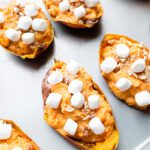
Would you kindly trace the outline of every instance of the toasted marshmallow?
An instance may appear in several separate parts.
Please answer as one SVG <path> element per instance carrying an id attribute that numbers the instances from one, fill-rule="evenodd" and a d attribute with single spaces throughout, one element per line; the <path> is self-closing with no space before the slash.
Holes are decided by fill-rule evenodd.
<path id="1" fill-rule="evenodd" d="M 77 19 L 79 19 L 85 16 L 86 15 L 86 11 L 84 7 L 82 6 L 79 7 L 74 9 L 74 14 Z"/>
<path id="2" fill-rule="evenodd" d="M 100 66 L 101 70 L 105 73 L 111 73 L 115 68 L 116 70 L 117 64 L 117 63 L 115 59 L 110 57 L 107 57 L 101 64 Z"/>
<path id="3" fill-rule="evenodd" d="M 104 133 L 105 129 L 105 128 L 101 121 L 98 117 L 95 117 L 91 119 L 89 123 L 89 128 L 97 135 Z"/>
<path id="4" fill-rule="evenodd" d="M 121 58 L 127 58 L 129 55 L 130 54 L 130 50 L 128 46 L 124 44 L 119 44 L 116 46 L 116 50 L 115 51 L 117 56 Z"/>
<path id="5" fill-rule="evenodd" d="M 91 8 L 96 6 L 99 2 L 99 0 L 85 0 L 85 3 L 87 7 Z"/>
<path id="6" fill-rule="evenodd" d="M 59 83 L 62 82 L 63 78 L 63 76 L 61 72 L 60 71 L 56 71 L 51 74 L 50 75 L 48 78 L 48 81 L 50 85 L 54 85 Z"/>
<path id="7" fill-rule="evenodd" d="M 80 66 L 76 61 L 72 60 L 68 63 L 68 64 L 66 68 L 66 70 L 70 73 L 74 75 L 77 74 L 80 68 Z"/>
<path id="8" fill-rule="evenodd" d="M 116 84 L 116 86 L 119 90 L 123 92 L 124 91 L 128 90 L 132 85 L 132 83 L 129 79 L 125 78 L 122 78 L 118 80 Z"/>
<path id="9" fill-rule="evenodd" d="M 65 124 L 64 128 L 63 129 L 68 133 L 73 136 L 74 135 L 75 135 L 78 125 L 74 120 L 70 119 L 68 119 Z"/>
<path id="10" fill-rule="evenodd" d="M 25 30 L 28 30 L 30 27 L 32 23 L 32 19 L 30 17 L 26 16 L 23 16 L 19 18 L 18 24 L 18 28 Z"/>
<path id="11" fill-rule="evenodd" d="M 14 29 L 10 28 L 9 30 L 8 28 L 5 32 L 6 37 L 12 41 L 17 42 L 20 38 L 20 33 Z"/>
<path id="12" fill-rule="evenodd" d="M 99 108 L 100 104 L 100 99 L 99 95 L 95 94 L 88 97 L 88 104 L 90 109 L 95 109 Z"/>
<path id="13" fill-rule="evenodd" d="M 5 140 L 9 138 L 10 138 L 12 131 L 12 125 L 10 124 L 0 124 L 0 140 Z"/>
<path id="14" fill-rule="evenodd" d="M 83 85 L 82 81 L 81 81 L 77 79 L 73 80 L 72 80 L 69 85 L 68 87 L 68 91 L 73 94 L 74 94 L 78 92 L 82 92 L 81 91 L 83 87 Z"/>
<path id="15" fill-rule="evenodd" d="M 46 101 L 46 105 L 50 106 L 52 108 L 57 109 L 59 107 L 62 97 L 63 96 L 57 93 L 52 93 L 50 94 L 49 95 Z"/>
<path id="16" fill-rule="evenodd" d="M 48 25 L 46 21 L 47 20 L 41 19 L 36 18 L 36 20 L 35 18 L 32 22 L 32 27 L 35 31 L 39 31 L 43 32 L 47 29 Z"/>
<path id="17" fill-rule="evenodd" d="M 59 8 L 61 12 L 64 12 L 70 9 L 70 5 L 68 0 L 65 0 L 59 3 Z"/>
<path id="18" fill-rule="evenodd" d="M 10 149 L 13 150 L 24 150 L 20 147 L 15 147 L 17 148 Z"/>
<path id="19" fill-rule="evenodd" d="M 143 72 L 146 66 L 146 64 L 144 60 L 140 58 L 138 59 L 132 64 L 131 68 L 133 72 L 138 73 Z"/>
<path id="20" fill-rule="evenodd" d="M 38 11 L 38 7 L 34 4 L 30 4 L 26 6 L 24 11 L 25 13 L 25 15 L 32 17 L 37 15 Z"/>
<path id="21" fill-rule="evenodd" d="M 27 32 L 29 33 L 25 33 L 22 35 L 22 39 L 24 43 L 28 45 L 32 44 L 35 40 L 35 36 L 34 33 Z"/>
<path id="22" fill-rule="evenodd" d="M 0 12 L 0 23 L 3 23 L 5 21 L 3 13 Z"/>
<path id="23" fill-rule="evenodd" d="M 84 98 L 83 94 L 82 94 L 79 92 L 75 93 L 71 98 L 71 103 L 74 107 L 79 109 L 83 106 L 85 98 Z"/>
<path id="24" fill-rule="evenodd" d="M 143 106 L 150 105 L 150 92 L 146 91 L 144 91 L 137 93 L 135 96 L 135 100 L 137 104 L 137 105 L 142 107 Z"/>

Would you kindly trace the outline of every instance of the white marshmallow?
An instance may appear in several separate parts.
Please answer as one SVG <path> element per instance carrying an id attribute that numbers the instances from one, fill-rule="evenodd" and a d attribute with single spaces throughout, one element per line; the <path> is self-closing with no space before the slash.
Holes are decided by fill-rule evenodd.
<path id="1" fill-rule="evenodd" d="M 138 59 L 132 64 L 131 68 L 133 72 L 138 73 L 143 72 L 146 66 L 146 64 L 144 60 L 140 58 Z"/>
<path id="2" fill-rule="evenodd" d="M 32 44 L 35 40 L 35 36 L 34 33 L 25 33 L 22 35 L 22 39 L 24 43 L 28 45 Z"/>
<path id="3" fill-rule="evenodd" d="M 89 108 L 93 110 L 94 109 L 95 109 L 99 108 L 100 104 L 100 99 L 99 95 L 95 94 L 92 95 L 88 97 L 88 102 Z"/>
<path id="4" fill-rule="evenodd" d="M 56 71 L 51 74 L 50 75 L 48 78 L 48 81 L 50 85 L 54 85 L 59 83 L 62 82 L 63 78 L 63 76 L 61 72 L 60 71 Z"/>
<path id="5" fill-rule="evenodd" d="M 10 138 L 12 131 L 12 125 L 10 124 L 0 124 L 0 140 L 5 140 L 9 138 Z"/>
<path id="6" fill-rule="evenodd" d="M 17 148 L 10 149 L 13 150 L 24 150 L 20 147 L 15 147 Z"/>
<path id="7" fill-rule="evenodd" d="M 71 103 L 74 107 L 79 109 L 83 106 L 85 98 L 84 98 L 83 94 L 82 94 L 79 92 L 75 93 L 71 98 Z"/>
<path id="8" fill-rule="evenodd" d="M 124 91 L 128 90 L 132 85 L 132 83 L 129 79 L 125 78 L 122 78 L 118 80 L 116 84 L 116 86 L 119 90 L 123 92 Z"/>
<path id="9" fill-rule="evenodd" d="M 77 19 L 79 19 L 85 16 L 86 15 L 86 11 L 84 7 L 82 6 L 79 7 L 74 9 L 74 14 Z"/>
<path id="10" fill-rule="evenodd" d="M 105 129 L 105 128 L 101 121 L 98 117 L 95 117 L 91 119 L 89 123 L 89 128 L 97 135 L 104 133 Z"/>
<path id="11" fill-rule="evenodd" d="M 18 28 L 25 30 L 28 30 L 30 27 L 32 23 L 32 19 L 30 17 L 26 16 L 23 16 L 19 18 L 18 24 Z"/>
<path id="12" fill-rule="evenodd" d="M 83 87 L 83 85 L 82 81 L 81 81 L 77 79 L 73 80 L 72 80 L 69 85 L 68 87 L 68 91 L 73 94 L 74 94 L 78 92 L 82 92 L 81 91 Z"/>
<path id="13" fill-rule="evenodd" d="M 61 12 L 64 12 L 70 9 L 70 5 L 68 0 L 65 0 L 59 3 L 59 8 Z"/>
<path id="14" fill-rule="evenodd" d="M 24 6 L 28 3 L 27 2 L 26 0 L 16 0 L 16 5 Z"/>
<path id="15" fill-rule="evenodd" d="M 143 107 L 142 106 L 150 105 L 150 92 L 146 91 L 144 91 L 137 93 L 135 96 L 135 100 L 138 105 L 139 106 Z"/>
<path id="16" fill-rule="evenodd" d="M 90 7 L 95 7 L 99 2 L 99 0 L 85 0 L 85 3 L 87 7 L 92 8 Z"/>
<path id="17" fill-rule="evenodd" d="M 116 50 L 114 51 L 116 51 L 116 55 L 121 58 L 127 58 L 129 55 L 130 54 L 130 50 L 128 46 L 124 44 L 119 44 L 116 46 Z"/>
<path id="18" fill-rule="evenodd" d="M 65 124 L 65 125 L 63 129 L 68 133 L 71 135 L 75 135 L 78 125 L 74 120 L 70 119 L 68 119 Z"/>
<path id="19" fill-rule="evenodd" d="M 74 75 L 77 74 L 80 68 L 80 66 L 76 61 L 72 60 L 68 63 L 68 64 L 66 68 L 66 70 L 70 73 Z"/>
<path id="20" fill-rule="evenodd" d="M 115 59 L 110 57 L 107 57 L 101 64 L 100 66 L 102 71 L 105 73 L 111 73 L 115 68 L 116 70 L 117 64 L 117 63 Z"/>
<path id="21" fill-rule="evenodd" d="M 24 11 L 25 13 L 25 15 L 32 17 L 37 15 L 38 11 L 38 8 L 35 4 L 31 4 L 26 6 Z"/>
<path id="22" fill-rule="evenodd" d="M 14 12 L 18 13 L 20 10 L 18 7 L 14 7 Z"/>
<path id="23" fill-rule="evenodd" d="M 46 101 L 46 105 L 50 106 L 52 108 L 57 109 L 59 107 L 62 97 L 63 96 L 57 93 L 52 93 L 50 94 L 49 95 Z"/>
<path id="24" fill-rule="evenodd" d="M 3 13 L 0 12 L 0 23 L 3 23 L 5 21 Z"/>
<path id="25" fill-rule="evenodd" d="M 20 38 L 20 33 L 14 29 L 10 28 L 9 30 L 8 28 L 5 32 L 6 37 L 12 41 L 17 42 Z"/>
<path id="26" fill-rule="evenodd" d="M 33 20 L 32 23 L 32 28 L 36 31 L 41 31 L 42 32 L 46 30 L 48 26 L 47 22 L 45 21 L 47 20 L 37 18 Z"/>

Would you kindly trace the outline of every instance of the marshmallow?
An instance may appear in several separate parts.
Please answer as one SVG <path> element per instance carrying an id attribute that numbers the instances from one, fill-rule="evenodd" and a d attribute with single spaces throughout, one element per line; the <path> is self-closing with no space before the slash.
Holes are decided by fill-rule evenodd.
<path id="1" fill-rule="evenodd" d="M 103 72 L 106 73 L 110 73 L 117 67 L 117 63 L 115 59 L 110 57 L 108 57 L 102 62 L 100 67 Z"/>
<path id="2" fill-rule="evenodd" d="M 9 138 L 10 138 L 12 131 L 12 125 L 10 124 L 0 124 L 0 140 L 5 140 Z"/>
<path id="3" fill-rule="evenodd" d="M 53 93 L 49 94 L 49 95 L 46 101 L 46 105 L 51 106 L 49 107 L 53 108 L 57 109 L 59 107 L 62 97 L 63 96 L 57 93 Z"/>
<path id="4" fill-rule="evenodd" d="M 140 58 L 138 59 L 132 64 L 131 68 L 133 72 L 138 73 L 143 72 L 146 66 L 146 64 L 144 60 Z"/>
<path id="5" fill-rule="evenodd" d="M 46 21 L 47 20 L 41 19 L 36 18 L 36 20 L 35 18 L 32 22 L 32 28 L 36 31 L 42 31 L 42 32 L 46 30 L 48 26 L 48 25 Z"/>
<path id="6" fill-rule="evenodd" d="M 129 55 L 130 54 L 130 50 L 128 46 L 124 44 L 119 44 L 116 46 L 116 50 L 114 51 L 116 51 L 116 55 L 121 58 L 127 58 Z"/>
<path id="7" fill-rule="evenodd" d="M 68 87 L 68 91 L 73 94 L 74 94 L 78 92 L 82 92 L 81 91 L 83 87 L 83 85 L 82 81 L 81 81 L 77 79 L 73 80 L 72 80 L 69 85 Z"/>
<path id="8" fill-rule="evenodd" d="M 119 90 L 123 92 L 124 91 L 128 90 L 132 85 L 132 83 L 129 79 L 125 78 L 122 78 L 118 80 L 116 84 L 116 86 Z"/>
<path id="9" fill-rule="evenodd" d="M 88 104 L 90 109 L 95 109 L 99 108 L 100 104 L 100 99 L 99 95 L 95 94 L 94 94 L 88 97 Z"/>
<path id="10" fill-rule="evenodd" d="M 28 3 L 27 2 L 26 0 L 16 0 L 16 5 L 24 6 Z"/>
<path id="11" fill-rule="evenodd" d="M 68 0 L 65 0 L 59 3 L 59 8 L 61 12 L 64 12 L 70 9 L 70 5 Z"/>
<path id="12" fill-rule="evenodd" d="M 64 128 L 63 129 L 68 133 L 73 136 L 74 135 L 75 135 L 78 125 L 74 120 L 70 119 L 68 119 L 65 124 Z"/>
<path id="13" fill-rule="evenodd" d="M 79 19 L 85 16 L 86 15 L 86 11 L 84 7 L 82 6 L 79 7 L 74 9 L 74 14 L 77 19 Z"/>
<path id="14" fill-rule="evenodd" d="M 3 13 L 0 12 L 0 23 L 3 23 L 5 21 Z"/>
<path id="15" fill-rule="evenodd" d="M 89 128 L 97 135 L 104 133 L 105 129 L 105 128 L 101 121 L 98 117 L 95 117 L 91 119 L 89 123 Z"/>
<path id="16" fill-rule="evenodd" d="M 10 149 L 13 150 L 24 150 L 20 147 L 15 147 L 17 148 Z"/>
<path id="17" fill-rule="evenodd" d="M 24 11 L 25 13 L 25 15 L 32 17 L 37 15 L 38 11 L 38 9 L 36 5 L 35 4 L 31 4 L 26 6 Z"/>
<path id="18" fill-rule="evenodd" d="M 25 30 L 28 30 L 30 27 L 32 23 L 32 19 L 30 17 L 26 16 L 23 16 L 19 18 L 18 24 L 18 28 Z"/>
<path id="19" fill-rule="evenodd" d="M 80 68 L 79 64 L 75 61 L 73 61 L 73 60 L 69 62 L 66 68 L 66 70 L 70 73 L 74 75 L 77 74 Z"/>
<path id="20" fill-rule="evenodd" d="M 150 92 L 146 91 L 144 91 L 137 93 L 135 96 L 135 100 L 138 105 L 139 106 L 143 107 L 142 106 L 150 105 Z"/>
<path id="21" fill-rule="evenodd" d="M 92 8 L 90 7 L 95 7 L 99 2 L 99 0 L 85 0 L 85 3 L 87 7 Z"/>
<path id="22" fill-rule="evenodd" d="M 79 109 L 83 106 L 84 102 L 84 100 L 85 100 L 83 95 L 79 92 L 75 93 L 71 98 L 71 103 L 74 107 Z"/>
<path id="23" fill-rule="evenodd" d="M 35 40 L 35 38 L 34 33 L 25 33 L 22 35 L 22 39 L 24 43 L 28 45 L 32 44 Z"/>
<path id="24" fill-rule="evenodd" d="M 59 83 L 63 81 L 63 76 L 61 72 L 60 71 L 56 71 L 51 74 L 50 75 L 48 78 L 48 81 L 50 85 L 54 85 Z"/>
<path id="25" fill-rule="evenodd" d="M 14 12 L 18 13 L 20 10 L 18 7 L 14 7 Z"/>
<path id="26" fill-rule="evenodd" d="M 20 33 L 14 29 L 10 28 L 9 30 L 8 28 L 5 32 L 6 37 L 12 41 L 17 42 L 20 38 Z"/>

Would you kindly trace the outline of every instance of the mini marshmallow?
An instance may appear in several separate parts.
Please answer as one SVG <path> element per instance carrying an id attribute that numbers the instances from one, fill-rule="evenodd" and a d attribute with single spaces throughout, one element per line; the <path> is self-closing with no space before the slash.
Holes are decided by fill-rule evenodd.
<path id="1" fill-rule="evenodd" d="M 20 10 L 18 7 L 14 7 L 14 12 L 18 13 Z"/>
<path id="2" fill-rule="evenodd" d="M 49 95 L 46 101 L 46 105 L 50 106 L 52 108 L 57 109 L 59 107 L 62 97 L 63 96 L 57 93 L 52 93 L 50 94 Z"/>
<path id="3" fill-rule="evenodd" d="M 75 135 L 78 125 L 75 121 L 69 118 L 66 122 L 64 128 L 63 129 L 68 133 L 73 136 L 74 135 Z"/>
<path id="4" fill-rule="evenodd" d="M 128 90 L 132 85 L 132 83 L 129 79 L 125 78 L 122 78 L 118 80 L 116 84 L 116 86 L 119 90 L 123 92 L 124 91 Z"/>
<path id="5" fill-rule="evenodd" d="M 31 4 L 26 6 L 24 11 L 25 13 L 25 15 L 32 17 L 37 15 L 38 11 L 38 8 L 35 4 Z"/>
<path id="6" fill-rule="evenodd" d="M 24 150 L 20 147 L 15 147 L 17 148 L 10 149 L 13 150 Z"/>
<path id="7" fill-rule="evenodd" d="M 12 125 L 10 124 L 0 124 L 0 140 L 5 140 L 9 138 L 10 138 L 12 131 Z"/>
<path id="8" fill-rule="evenodd" d="M 5 32 L 6 37 L 12 41 L 17 42 L 20 38 L 20 33 L 14 29 L 10 28 L 9 30 L 8 28 Z"/>
<path id="9" fill-rule="evenodd" d="M 59 8 L 61 12 L 64 12 L 70 9 L 70 5 L 68 0 L 65 0 L 59 3 Z"/>
<path id="10" fill-rule="evenodd" d="M 74 107 L 79 109 L 83 106 L 85 98 L 84 98 L 83 94 L 82 94 L 79 92 L 75 93 L 71 98 L 71 103 L 73 107 L 74 105 Z"/>
<path id="11" fill-rule="evenodd" d="M 100 67 L 103 72 L 106 73 L 111 73 L 115 68 L 116 70 L 117 64 L 117 63 L 115 59 L 110 57 L 109 57 L 105 58 L 105 60 L 101 63 Z"/>
<path id="12" fill-rule="evenodd" d="M 146 91 L 144 91 L 137 93 L 135 96 L 135 100 L 138 105 L 139 106 L 143 107 L 142 106 L 150 105 L 150 92 Z"/>
<path id="13" fill-rule="evenodd" d="M 16 5 L 24 6 L 28 3 L 27 2 L 26 0 L 16 0 Z"/>
<path id="14" fill-rule="evenodd" d="M 66 70 L 70 73 L 74 75 L 77 74 L 80 68 L 79 64 L 75 61 L 73 60 L 71 60 L 68 64 L 66 68 Z"/>
<path id="15" fill-rule="evenodd" d="M 105 128 L 101 121 L 98 117 L 95 117 L 91 119 L 89 123 L 89 128 L 97 135 L 104 133 L 105 129 Z"/>
<path id="16" fill-rule="evenodd" d="M 119 44 L 116 46 L 116 50 L 114 51 L 116 51 L 116 55 L 121 58 L 127 58 L 129 55 L 130 54 L 130 50 L 128 46 L 124 44 Z"/>
<path id="17" fill-rule="evenodd" d="M 28 45 L 32 44 L 35 40 L 35 36 L 34 33 L 25 33 L 22 35 L 22 39 L 24 43 Z"/>
<path id="18" fill-rule="evenodd" d="M 69 85 L 68 87 L 68 91 L 73 94 L 74 94 L 78 92 L 82 92 L 81 91 L 83 87 L 83 85 L 82 81 L 81 81 L 77 79 L 73 80 L 72 80 Z"/>
<path id="19" fill-rule="evenodd" d="M 3 13 L 0 12 L 0 23 L 3 23 L 5 21 Z"/>
<path id="20" fill-rule="evenodd" d="M 88 104 L 90 109 L 95 109 L 99 108 L 100 104 L 100 99 L 99 95 L 95 94 L 94 94 L 88 97 Z"/>
<path id="21" fill-rule="evenodd" d="M 79 7 L 74 9 L 74 14 L 77 19 L 79 19 L 85 16 L 86 15 L 86 11 L 84 7 L 82 6 Z"/>
<path id="22" fill-rule="evenodd" d="M 32 27 L 35 31 L 39 31 L 43 32 L 47 29 L 48 25 L 46 21 L 47 20 L 41 19 L 36 18 L 36 20 L 35 18 L 32 22 Z"/>
<path id="23" fill-rule="evenodd" d="M 26 16 L 23 16 L 19 18 L 18 24 L 18 28 L 25 30 L 28 30 L 30 27 L 32 23 L 32 19 L 30 17 Z"/>
<path id="24" fill-rule="evenodd" d="M 50 75 L 48 78 L 48 81 L 50 85 L 54 85 L 59 83 L 62 82 L 63 78 L 63 76 L 61 72 L 60 71 L 56 71 L 51 74 Z"/>
<path id="25" fill-rule="evenodd" d="M 146 64 L 144 60 L 140 58 L 138 59 L 132 64 L 131 68 L 133 72 L 138 73 L 143 72 L 146 66 Z"/>
<path id="26" fill-rule="evenodd" d="M 85 0 L 85 3 L 87 7 L 91 8 L 96 6 L 99 2 L 99 0 Z"/>

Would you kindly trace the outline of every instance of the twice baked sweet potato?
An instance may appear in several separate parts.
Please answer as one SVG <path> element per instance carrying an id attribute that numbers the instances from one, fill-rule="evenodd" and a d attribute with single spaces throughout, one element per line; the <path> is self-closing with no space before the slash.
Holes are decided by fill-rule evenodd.
<path id="1" fill-rule="evenodd" d="M 1 118 L 0 123 L 0 150 L 14 150 L 18 148 L 18 150 L 40 150 L 40 149 L 35 143 L 35 142 L 26 135 L 13 121 L 7 120 L 2 120 Z"/>
<path id="2" fill-rule="evenodd" d="M 115 95 L 130 106 L 140 109 L 145 110 L 149 110 L 150 108 L 150 54 L 150 50 L 143 45 L 143 43 L 140 43 L 134 40 L 123 35 L 108 34 L 107 36 L 106 34 L 100 45 L 99 57 L 99 61 L 102 74 L 104 77 L 109 87 L 114 94 Z M 106 61 L 107 63 L 109 65 L 106 65 Z"/>
<path id="3" fill-rule="evenodd" d="M 61 61 L 55 61 L 54 65 L 51 68 L 47 73 L 43 81 L 42 86 L 42 90 L 44 105 L 44 117 L 45 121 L 61 135 L 71 143 L 76 146 L 80 149 L 85 150 L 115 150 L 117 147 L 119 138 L 119 134 L 111 108 L 105 97 L 103 93 L 96 83 L 92 79 L 90 75 L 82 68 L 78 68 L 76 62 L 70 62 L 67 64 Z M 98 97 L 100 103 L 98 106 L 95 102 L 93 103 L 97 105 L 92 105 L 89 97 L 93 95 Z M 95 118 L 100 121 L 99 126 L 92 128 L 90 122 Z M 83 83 L 82 88 L 81 88 L 80 84 L 77 84 L 77 81 Z M 97 121 L 93 121 L 94 124 L 97 125 Z M 92 99 L 93 102 L 98 99 Z M 71 120 L 72 123 L 67 123 Z M 54 73 L 57 77 L 56 79 Z M 75 83 L 73 87 L 73 82 Z"/>

